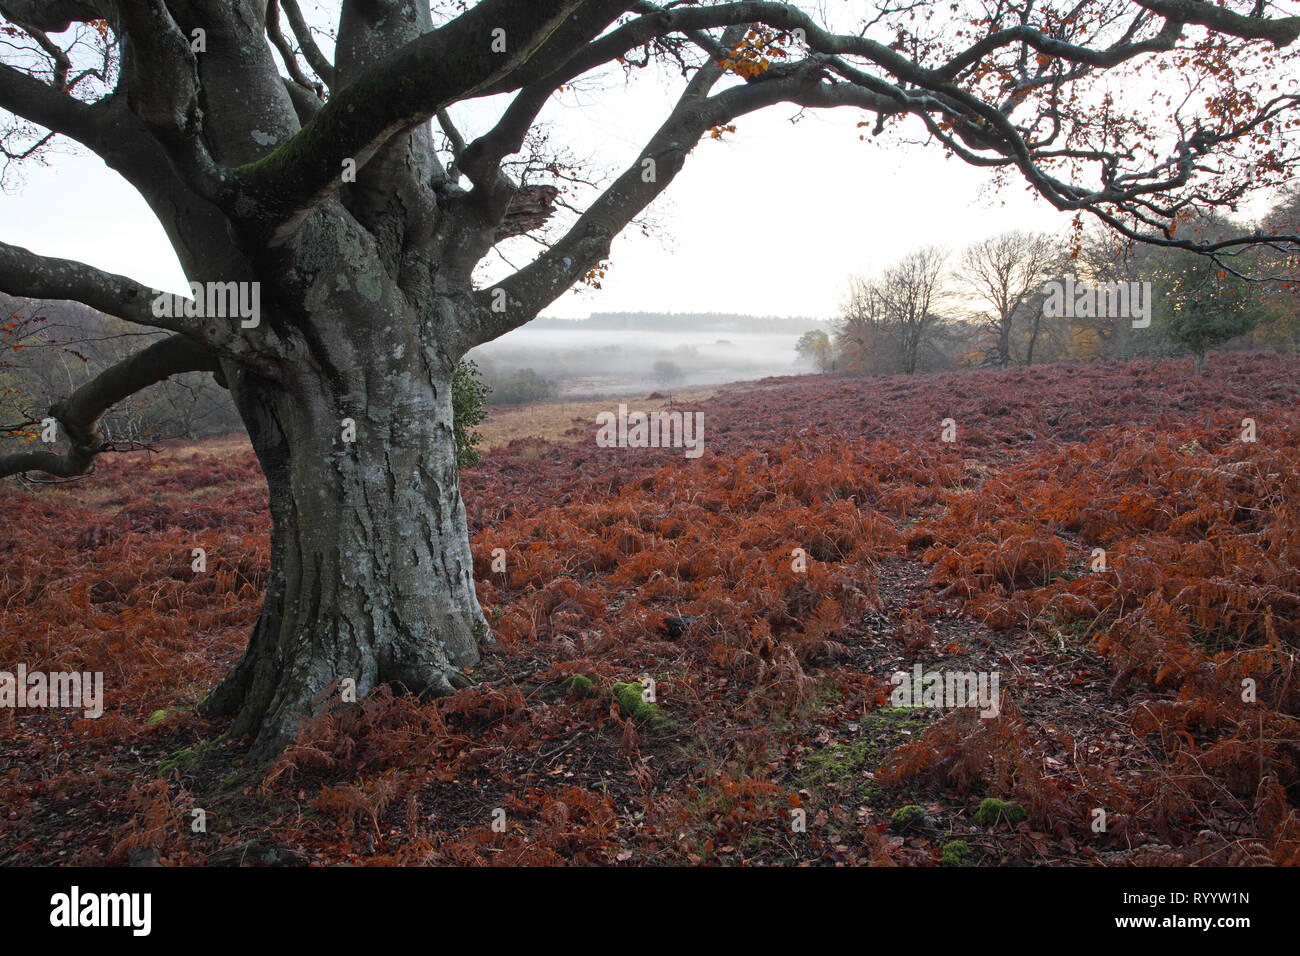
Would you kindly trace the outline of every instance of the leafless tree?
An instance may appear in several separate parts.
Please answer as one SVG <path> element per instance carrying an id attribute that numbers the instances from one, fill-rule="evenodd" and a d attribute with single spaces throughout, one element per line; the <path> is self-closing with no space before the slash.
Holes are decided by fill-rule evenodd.
<path id="1" fill-rule="evenodd" d="M 1002 368 L 1011 362 L 1013 325 L 1018 319 L 1025 324 L 1027 333 L 1027 365 L 1031 363 L 1042 320 L 1041 304 L 1043 285 L 1059 271 L 1060 252 L 1050 236 L 1020 231 L 1009 231 L 973 244 L 963 252 L 958 277 L 973 289 L 982 307 L 978 317 L 984 329 L 992 338 L 991 357 Z"/>
<path id="2" fill-rule="evenodd" d="M 945 293 L 942 282 L 948 253 L 939 247 L 929 246 L 910 253 L 872 278 L 856 277 L 851 279 L 837 327 L 837 338 L 841 347 L 849 356 L 850 367 L 868 371 L 900 371 L 911 375 L 918 370 L 922 351 L 939 319 L 934 310 Z"/>
<path id="3" fill-rule="evenodd" d="M 845 369 L 860 374 L 877 374 L 889 371 L 896 371 L 898 343 L 890 336 L 881 294 L 874 282 L 865 276 L 852 276 L 849 280 L 839 314 L 833 325 L 836 348 L 842 356 Z"/>
<path id="4" fill-rule="evenodd" d="M 905 255 L 902 260 L 885 270 L 879 282 L 879 292 L 887 321 L 896 331 L 903 371 L 909 374 L 917 372 L 922 348 L 930 332 L 939 319 L 934 310 L 945 293 L 942 285 L 948 256 L 947 251 L 937 246 L 929 246 Z"/>

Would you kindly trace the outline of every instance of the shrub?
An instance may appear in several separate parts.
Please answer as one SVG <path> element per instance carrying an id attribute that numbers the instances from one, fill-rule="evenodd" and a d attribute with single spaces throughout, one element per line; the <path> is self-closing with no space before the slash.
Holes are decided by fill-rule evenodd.
<path id="1" fill-rule="evenodd" d="M 670 360 L 660 360 L 653 364 L 653 373 L 656 381 L 665 386 L 673 384 L 682 380 L 684 374 L 680 366 Z"/>
<path id="2" fill-rule="evenodd" d="M 491 404 L 518 404 L 542 400 L 553 396 L 556 391 L 556 382 L 541 375 L 531 368 L 523 368 L 505 375 L 492 383 L 490 400 Z"/>
<path id="3" fill-rule="evenodd" d="M 462 469 L 478 465 L 482 457 L 474 446 L 481 443 L 483 436 L 474 428 L 486 419 L 485 403 L 492 389 L 482 381 L 477 364 L 470 360 L 462 360 L 458 365 L 452 382 L 453 427 L 457 452 L 457 466 Z"/>

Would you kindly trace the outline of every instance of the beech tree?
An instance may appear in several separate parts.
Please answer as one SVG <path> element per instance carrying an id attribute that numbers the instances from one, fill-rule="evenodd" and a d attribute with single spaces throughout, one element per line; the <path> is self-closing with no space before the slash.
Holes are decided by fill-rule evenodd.
<path id="1" fill-rule="evenodd" d="M 672 183 L 696 143 L 764 107 L 855 110 L 868 136 L 908 125 L 961 161 L 1017 175 L 1057 210 L 1094 216 L 1125 235 L 1214 256 L 1226 268 L 1251 244 L 1295 242 L 1296 236 L 1238 236 L 1203 244 L 1177 230 L 1180 217 L 1198 207 L 1227 206 L 1292 174 L 1296 158 L 1295 46 L 1300 20 L 1264 0 L 1000 0 L 922 5 L 896 0 L 835 5 L 836 24 L 817 20 L 810 4 L 763 2 L 650 3 L 624 0 L 488 0 L 434 5 L 414 0 L 341 0 L 331 43 L 322 44 L 294 0 L 0 0 L 0 116 L 6 163 L 39 158 L 69 140 L 95 153 L 139 192 L 169 236 L 186 276 L 205 297 L 180 310 L 159 306 L 158 293 L 129 278 L 0 242 L 0 291 L 24 297 L 73 300 L 168 335 L 52 404 L 65 445 L 4 455 L 0 474 L 83 475 L 105 447 L 96 422 L 116 402 L 173 374 L 205 370 L 232 393 L 268 482 L 273 524 L 269 586 L 245 655 L 202 705 L 207 714 L 231 716 L 234 734 L 254 734 L 253 757 L 271 755 L 338 680 L 353 679 L 361 695 L 384 681 L 424 695 L 453 693 L 491 638 L 475 594 L 453 432 L 451 381 L 467 349 L 521 326 L 609 257 L 612 240 Z M 681 84 L 666 100 L 662 125 L 554 241 L 501 281 L 476 288 L 474 267 L 502 241 L 536 228 L 555 206 L 555 189 L 522 184 L 510 170 L 545 105 L 581 77 L 653 64 L 673 68 Z M 505 108 L 482 136 L 464 137 L 451 117 L 456 104 L 499 94 Z M 1137 79 L 1163 84 L 1133 108 L 1111 91 Z M 256 317 L 211 306 L 256 289 Z"/>

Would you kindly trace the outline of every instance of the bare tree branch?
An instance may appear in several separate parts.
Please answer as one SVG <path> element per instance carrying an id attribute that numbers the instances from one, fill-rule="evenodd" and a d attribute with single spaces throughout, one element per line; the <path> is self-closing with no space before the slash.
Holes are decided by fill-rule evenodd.
<path id="1" fill-rule="evenodd" d="M 158 317 L 153 314 L 152 304 L 158 293 L 124 276 L 106 272 L 77 261 L 40 256 L 24 248 L 0 242 L 0 291 L 21 297 L 77 301 L 103 312 L 143 325 L 183 333 L 202 340 L 205 330 L 197 320 L 184 317 Z"/>
<path id="2" fill-rule="evenodd" d="M 164 147 L 186 183 L 203 197 L 216 202 L 225 192 L 222 173 L 210 152 L 203 135 L 198 68 L 190 43 L 174 19 L 164 0 L 119 0 L 119 17 L 130 41 L 125 45 L 124 72 L 129 91 L 132 111 Z"/>
<path id="3" fill-rule="evenodd" d="M 281 0 L 281 5 L 305 60 L 328 89 L 333 89 L 335 82 L 335 73 L 333 65 L 324 55 L 315 41 L 310 29 L 303 16 L 296 0 Z"/>
<path id="4" fill-rule="evenodd" d="M 72 22 L 87 22 L 105 17 L 106 12 L 92 0 L 5 0 L 0 6 L 0 12 L 15 22 L 21 22 L 50 33 L 60 33 L 68 29 Z"/>
<path id="5" fill-rule="evenodd" d="M 319 96 L 321 91 L 303 72 L 293 48 L 281 30 L 279 18 L 280 0 L 269 0 L 267 7 L 266 32 L 268 38 L 279 53 L 292 81 L 304 89 Z"/>
<path id="6" fill-rule="evenodd" d="M 863 89 L 821 82 L 823 68 L 809 59 L 785 74 L 726 90 L 712 97 L 706 95 L 722 73 L 715 63 L 697 71 L 668 118 L 641 151 L 636 161 L 617 178 L 551 249 L 523 269 L 491 288 L 477 293 L 478 319 L 468 330 L 461 344 L 465 351 L 527 322 L 608 255 L 612 239 L 669 185 L 684 165 L 686 154 L 707 131 L 754 111 L 782 102 L 811 107 L 853 106 L 873 110 L 890 108 L 892 101 Z"/>
<path id="7" fill-rule="evenodd" d="M 1288 46 L 1300 37 L 1300 17 L 1295 16 L 1275 19 L 1241 15 L 1220 6 L 1199 0 L 1133 0 L 1137 4 L 1158 14 L 1169 21 L 1195 24 L 1207 27 L 1217 32 L 1252 40 L 1268 40 L 1277 48 Z"/>
<path id="8" fill-rule="evenodd" d="M 0 64 L 0 108 L 90 147 L 102 136 L 104 129 L 100 110 L 46 84 L 22 71 L 5 64 Z"/>
<path id="9" fill-rule="evenodd" d="M 126 359 L 111 366 L 50 409 L 50 415 L 59 422 L 71 446 L 64 455 L 42 448 L 0 455 L 0 478 L 30 471 L 40 471 L 56 477 L 74 477 L 90 471 L 96 458 L 105 448 L 98 426 L 99 419 L 113 406 L 134 393 L 176 374 L 193 371 L 217 371 L 217 363 L 211 352 L 185 336 L 177 335 L 162 340 Z"/>

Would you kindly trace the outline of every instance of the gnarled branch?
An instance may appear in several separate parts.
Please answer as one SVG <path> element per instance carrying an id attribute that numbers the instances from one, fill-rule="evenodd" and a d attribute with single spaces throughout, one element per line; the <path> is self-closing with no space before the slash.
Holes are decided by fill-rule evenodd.
<path id="1" fill-rule="evenodd" d="M 524 65 L 555 28 L 581 4 L 581 0 L 535 0 L 525 5 L 499 0 L 486 0 L 448 24 L 409 43 L 331 97 L 322 110 L 300 132 L 262 160 L 225 172 L 222 205 L 250 231 L 272 241 L 289 231 L 319 201 L 338 187 L 343 160 L 351 159 L 361 168 L 392 136 L 425 122 L 450 103 L 482 94 L 484 87 Z M 504 36 L 506 52 L 493 52 L 494 38 Z M 257 210 L 250 216 L 240 214 L 244 207 Z"/>
<path id="2" fill-rule="evenodd" d="M 62 479 L 89 473 L 97 456 L 105 449 L 98 427 L 99 420 L 113 406 L 131 395 L 173 375 L 191 371 L 217 371 L 217 362 L 210 351 L 185 336 L 175 335 L 162 340 L 111 366 L 50 409 L 50 416 L 57 420 L 69 442 L 68 452 L 62 454 L 43 448 L 15 452 L 0 456 L 0 478 L 36 470 Z"/>
<path id="3" fill-rule="evenodd" d="M 24 248 L 0 242 L 0 291 L 20 297 L 77 301 L 105 313 L 143 325 L 186 334 L 201 339 L 205 330 L 196 320 L 181 316 L 154 316 L 152 304 L 159 293 L 131 279 L 72 260 L 41 256 Z"/>
<path id="4" fill-rule="evenodd" d="M 1300 37 L 1300 17 L 1268 18 L 1242 15 L 1220 6 L 1200 0 L 1134 0 L 1137 4 L 1158 14 L 1166 20 L 1205 26 L 1219 33 L 1231 35 L 1250 40 L 1267 40 L 1277 48 L 1288 46 Z"/>

